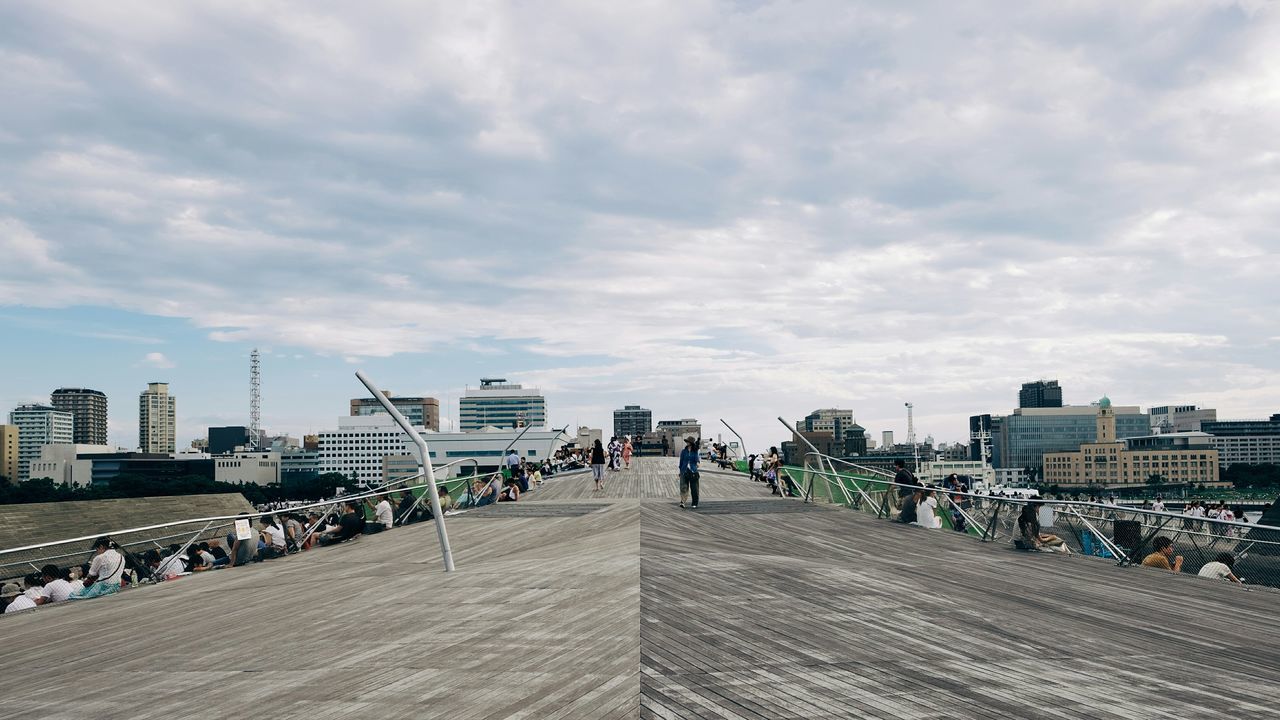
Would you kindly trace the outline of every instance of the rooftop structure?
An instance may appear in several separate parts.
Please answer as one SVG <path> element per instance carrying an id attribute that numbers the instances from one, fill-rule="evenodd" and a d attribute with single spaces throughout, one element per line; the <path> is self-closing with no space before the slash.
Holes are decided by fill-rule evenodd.
<path id="1" fill-rule="evenodd" d="M 503 378 L 482 378 L 480 388 L 467 388 L 459 402 L 459 429 L 464 432 L 480 429 L 487 426 L 500 428 L 545 427 L 547 423 L 546 399 L 537 388 L 526 389 L 521 384 L 510 384 Z"/>

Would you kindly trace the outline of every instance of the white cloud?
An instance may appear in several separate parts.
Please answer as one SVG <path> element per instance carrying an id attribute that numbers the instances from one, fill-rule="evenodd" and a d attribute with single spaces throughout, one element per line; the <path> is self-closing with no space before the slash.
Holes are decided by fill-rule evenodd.
<path id="1" fill-rule="evenodd" d="M 0 92 L 26 100 L 7 110 L 0 165 L 0 303 L 106 306 L 189 319 L 218 340 L 303 348 L 349 361 L 513 342 L 539 358 L 527 374 L 572 395 L 584 412 L 617 387 L 696 398 L 704 404 L 792 416 L 822 404 L 847 403 L 869 418 L 895 424 L 907 394 L 943 437 L 962 434 L 965 414 L 1007 408 L 1017 381 L 1057 375 L 1077 402 L 1108 392 L 1161 402 L 1192 394 L 1280 407 L 1280 360 L 1248 349 L 1276 332 L 1280 164 L 1270 150 L 1280 113 L 1272 49 L 1280 40 L 1280 7 L 1226 2 L 1044 5 L 899 6 L 834 2 L 732 4 L 659 2 L 604 10 L 589 4 L 385 5 L 358 12 L 305 5 L 186 5 L 132 19 L 85 2 L 56 15 L 23 10 L 27 32 L 0 29 L 0 57 L 20 59 L 21 72 L 0 73 Z"/>
<path id="2" fill-rule="evenodd" d="M 166 369 L 175 367 L 175 364 L 164 354 L 160 352 L 150 352 L 145 355 L 142 361 L 143 364 L 150 367 Z"/>

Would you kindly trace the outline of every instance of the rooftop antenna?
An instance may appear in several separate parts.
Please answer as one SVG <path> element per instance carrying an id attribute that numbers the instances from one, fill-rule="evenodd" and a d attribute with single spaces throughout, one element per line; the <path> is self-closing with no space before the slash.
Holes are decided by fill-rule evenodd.
<path id="1" fill-rule="evenodd" d="M 250 370 L 250 444 L 252 449 L 256 450 L 260 448 L 261 407 L 260 378 L 260 355 L 258 349 L 254 348 L 251 353 Z"/>

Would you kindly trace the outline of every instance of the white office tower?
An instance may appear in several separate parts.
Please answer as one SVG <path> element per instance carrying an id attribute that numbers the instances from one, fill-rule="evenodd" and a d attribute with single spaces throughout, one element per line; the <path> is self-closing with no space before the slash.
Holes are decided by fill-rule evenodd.
<path id="1" fill-rule="evenodd" d="M 482 378 L 480 388 L 468 388 L 459 400 L 460 422 L 459 429 L 464 432 L 478 430 L 484 427 L 506 428 L 531 427 L 546 427 L 547 415 L 545 398 L 537 388 L 525 389 L 519 384 L 509 384 L 503 378 Z"/>
<path id="2" fill-rule="evenodd" d="M 142 453 L 170 454 L 176 451 L 176 397 L 169 394 L 167 383 L 149 383 L 146 390 L 140 394 L 139 407 L 139 447 Z"/>
<path id="3" fill-rule="evenodd" d="M 72 443 L 74 436 L 73 413 L 56 409 L 50 405 L 29 404 L 17 406 L 9 415 L 10 424 L 18 427 L 18 482 L 29 480 L 30 463 L 39 459 L 42 448 L 47 445 Z"/>

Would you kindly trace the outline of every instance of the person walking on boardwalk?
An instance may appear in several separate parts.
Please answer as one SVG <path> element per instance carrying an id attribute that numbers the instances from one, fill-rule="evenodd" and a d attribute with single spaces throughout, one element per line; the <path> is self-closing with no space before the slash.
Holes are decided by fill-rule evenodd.
<path id="1" fill-rule="evenodd" d="M 600 439 L 596 439 L 591 450 L 590 463 L 595 483 L 595 490 L 599 491 L 603 489 L 603 482 L 605 463 L 605 452 Z"/>
<path id="2" fill-rule="evenodd" d="M 686 446 L 681 452 L 679 461 L 680 481 L 680 508 L 685 507 L 687 497 L 691 495 L 691 509 L 697 509 L 699 498 L 699 482 L 700 478 L 698 469 L 699 457 L 698 440 L 692 436 L 688 436 L 685 441 Z"/>
<path id="3" fill-rule="evenodd" d="M 629 437 L 623 437 L 622 457 L 625 464 L 625 469 L 629 470 L 631 457 L 633 453 L 633 445 Z"/>

